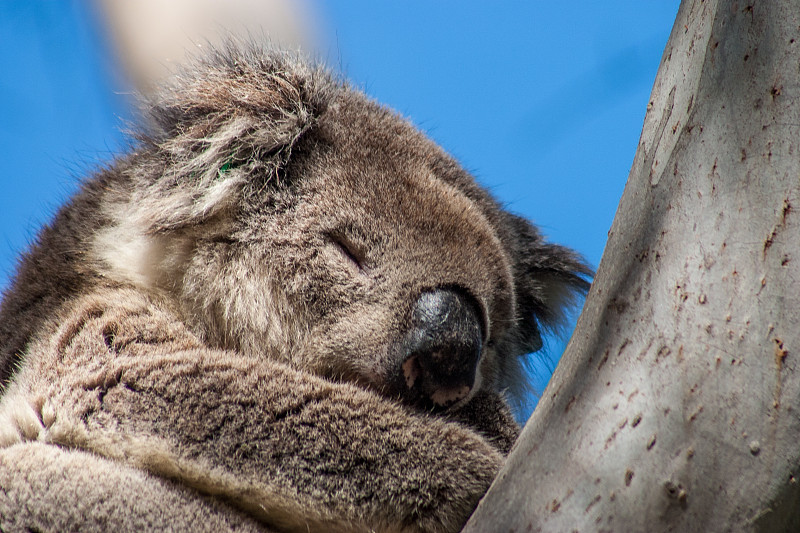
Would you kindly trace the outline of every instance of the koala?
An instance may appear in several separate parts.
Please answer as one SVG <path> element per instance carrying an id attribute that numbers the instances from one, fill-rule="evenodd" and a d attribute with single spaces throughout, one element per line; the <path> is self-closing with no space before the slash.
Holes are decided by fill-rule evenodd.
<path id="1" fill-rule="evenodd" d="M 1 530 L 350 531 L 458 531 L 494 478 L 519 431 L 510 407 L 525 393 L 527 355 L 542 348 L 541 332 L 554 328 L 588 285 L 589 268 L 574 251 L 545 241 L 533 224 L 504 210 L 459 164 L 407 121 L 320 66 L 298 56 L 255 46 L 228 45 L 188 68 L 143 107 L 143 116 L 128 153 L 87 179 L 22 257 L 0 308 L 0 520 Z"/>

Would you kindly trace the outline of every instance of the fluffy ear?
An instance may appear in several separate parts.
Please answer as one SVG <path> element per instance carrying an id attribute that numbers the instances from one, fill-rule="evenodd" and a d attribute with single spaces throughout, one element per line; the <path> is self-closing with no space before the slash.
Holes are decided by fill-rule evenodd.
<path id="1" fill-rule="evenodd" d="M 503 218 L 504 234 L 503 239 L 511 256 L 516 300 L 515 326 L 510 334 L 498 345 L 499 383 L 518 415 L 527 411 L 533 391 L 529 379 L 532 371 L 531 358 L 523 357 L 542 348 L 542 330 L 558 331 L 565 321 L 568 312 L 588 290 L 590 283 L 585 279 L 594 273 L 579 255 L 567 248 L 545 242 L 536 228 L 525 219 L 505 212 Z"/>
<path id="2" fill-rule="evenodd" d="M 287 163 L 293 145 L 327 105 L 335 82 L 325 72 L 290 54 L 251 48 L 243 53 L 239 47 L 230 45 L 175 77 L 174 81 L 147 105 L 144 111 L 149 120 L 149 130 L 138 136 L 143 146 L 133 166 L 126 168 L 134 183 L 134 195 L 141 195 L 139 219 L 148 223 L 150 233 L 197 224 L 235 203 L 242 190 L 248 186 L 257 191 L 270 180 L 279 177 L 280 169 Z"/>
<path id="3" fill-rule="evenodd" d="M 535 227 L 523 218 L 509 214 L 506 221 L 509 229 L 508 245 L 512 259 L 516 297 L 516 313 L 517 333 L 506 348 L 507 355 L 518 356 L 537 351 L 542 347 L 541 330 L 557 331 L 563 323 L 568 310 L 574 306 L 579 296 L 584 296 L 590 285 L 586 278 L 592 276 L 593 272 L 579 255 L 570 249 L 554 244 L 546 243 Z"/>

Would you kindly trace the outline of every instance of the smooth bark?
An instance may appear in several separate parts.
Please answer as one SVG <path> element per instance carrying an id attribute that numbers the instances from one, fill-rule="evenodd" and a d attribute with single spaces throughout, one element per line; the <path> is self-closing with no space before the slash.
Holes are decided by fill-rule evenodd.
<path id="1" fill-rule="evenodd" d="M 466 531 L 800 531 L 800 335 L 800 212 L 800 1 L 753 2 L 684 0 L 662 59 L 637 152 L 599 270 L 570 344 L 539 404 L 504 469 L 467 526 Z"/>

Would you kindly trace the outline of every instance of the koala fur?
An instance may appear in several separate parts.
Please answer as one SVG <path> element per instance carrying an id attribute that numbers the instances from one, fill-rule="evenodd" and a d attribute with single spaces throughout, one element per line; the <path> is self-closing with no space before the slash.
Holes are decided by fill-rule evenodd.
<path id="1" fill-rule="evenodd" d="M 540 330 L 555 327 L 575 295 L 586 290 L 589 270 L 573 252 L 545 241 L 529 222 L 507 212 L 452 159 L 406 121 L 324 70 L 289 54 L 230 45 L 180 75 L 145 110 L 145 120 L 129 153 L 88 179 L 23 257 L 0 312 L 0 530 L 115 530 L 170 529 L 178 531 L 458 531 L 485 492 L 519 431 L 508 406 L 526 390 L 525 355 L 541 347 Z"/>

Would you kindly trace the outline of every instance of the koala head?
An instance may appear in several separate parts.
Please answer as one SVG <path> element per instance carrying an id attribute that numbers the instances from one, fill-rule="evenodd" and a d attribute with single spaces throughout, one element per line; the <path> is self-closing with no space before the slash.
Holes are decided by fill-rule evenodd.
<path id="1" fill-rule="evenodd" d="M 110 221 L 96 236 L 92 245 L 105 276 L 168 296 L 190 326 L 209 344 L 259 357 L 269 357 L 331 379 L 350 381 L 425 409 L 444 409 L 464 404 L 480 390 L 517 392 L 524 381 L 523 356 L 541 348 L 541 330 L 557 325 L 574 294 L 586 290 L 589 270 L 572 251 L 546 242 L 530 223 L 505 211 L 452 158 L 401 117 L 324 71 L 288 55 L 230 49 L 186 72 L 149 107 L 150 130 L 141 134 L 139 148 L 114 168 L 105 216 Z"/>

